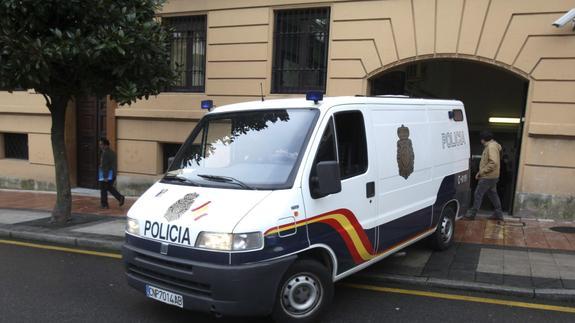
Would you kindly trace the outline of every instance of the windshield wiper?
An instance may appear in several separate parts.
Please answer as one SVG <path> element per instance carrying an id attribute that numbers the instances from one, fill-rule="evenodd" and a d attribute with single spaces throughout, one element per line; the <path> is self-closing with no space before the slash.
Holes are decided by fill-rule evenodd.
<path id="1" fill-rule="evenodd" d="M 180 174 L 168 174 L 163 177 L 163 180 L 172 180 L 177 181 L 183 183 L 190 184 L 196 186 L 201 186 L 196 182 L 187 178 L 184 176 Z"/>
<path id="2" fill-rule="evenodd" d="M 223 182 L 236 184 L 242 187 L 243 188 L 251 190 L 255 190 L 256 189 L 252 187 L 239 180 L 232 177 L 215 175 L 201 174 L 196 174 L 196 176 L 209 180 L 220 182 Z"/>

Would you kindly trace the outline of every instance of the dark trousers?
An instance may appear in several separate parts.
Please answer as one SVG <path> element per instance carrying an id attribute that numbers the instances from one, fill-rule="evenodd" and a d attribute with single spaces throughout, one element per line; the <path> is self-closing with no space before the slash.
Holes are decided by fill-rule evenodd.
<path id="1" fill-rule="evenodd" d="M 109 192 L 113 195 L 116 200 L 120 201 L 123 197 L 116 189 L 114 186 L 115 179 L 111 180 L 113 181 L 101 181 L 99 182 L 100 186 L 101 200 L 101 206 L 108 206 L 108 192 Z"/>
<path id="2" fill-rule="evenodd" d="M 474 217 L 481 205 L 485 194 L 486 192 L 488 196 L 495 209 L 495 215 L 499 217 L 502 216 L 502 209 L 500 200 L 497 191 L 497 187 L 498 179 L 479 179 L 474 195 L 474 201 L 473 206 L 469 209 L 470 216 Z"/>

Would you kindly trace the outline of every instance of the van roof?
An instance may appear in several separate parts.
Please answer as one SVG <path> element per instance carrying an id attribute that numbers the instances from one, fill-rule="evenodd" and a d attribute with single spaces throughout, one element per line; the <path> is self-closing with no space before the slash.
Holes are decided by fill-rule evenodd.
<path id="1" fill-rule="evenodd" d="M 325 97 L 317 104 L 304 98 L 282 99 L 273 99 L 245 102 L 234 104 L 225 105 L 214 109 L 211 113 L 218 113 L 239 111 L 246 110 L 254 110 L 282 108 L 317 108 L 321 110 L 329 108 L 336 105 L 347 104 L 365 104 L 369 103 L 403 105 L 462 105 L 461 101 L 452 100 L 427 99 L 390 96 L 369 97 L 357 96 L 340 96 L 338 97 Z"/>

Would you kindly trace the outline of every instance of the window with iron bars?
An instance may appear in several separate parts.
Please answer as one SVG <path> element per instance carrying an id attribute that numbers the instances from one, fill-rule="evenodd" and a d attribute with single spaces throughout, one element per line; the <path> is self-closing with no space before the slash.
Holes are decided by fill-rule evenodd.
<path id="1" fill-rule="evenodd" d="M 3 133 L 5 134 L 0 134 L 0 136 L 3 142 L 3 158 L 12 159 L 20 159 L 27 160 L 29 159 L 28 146 L 28 134 L 8 133 Z"/>
<path id="2" fill-rule="evenodd" d="M 307 9 L 280 10 L 275 12 L 274 49 L 272 80 L 272 93 L 303 93 L 313 90 L 325 92 L 326 83 L 327 61 L 329 34 L 329 22 L 330 8 L 305 8 Z"/>
<path id="3" fill-rule="evenodd" d="M 163 23 L 169 28 L 171 28 L 172 36 L 170 44 L 170 62 L 172 69 L 176 72 L 177 76 L 176 83 L 173 87 L 166 89 L 167 91 L 196 92 L 204 92 L 205 88 L 206 52 L 206 15 L 201 16 L 194 16 L 172 17 L 163 18 Z"/>

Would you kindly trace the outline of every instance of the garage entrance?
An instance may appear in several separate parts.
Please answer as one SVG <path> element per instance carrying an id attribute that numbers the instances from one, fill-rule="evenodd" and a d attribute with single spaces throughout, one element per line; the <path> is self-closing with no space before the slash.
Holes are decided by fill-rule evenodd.
<path id="1" fill-rule="evenodd" d="M 465 104 L 470 133 L 472 161 L 471 168 L 473 176 L 477 171 L 483 147 L 480 145 L 479 133 L 484 130 L 492 131 L 496 141 L 503 146 L 501 173 L 498 189 L 504 211 L 511 213 L 515 191 L 528 85 L 528 81 L 515 74 L 498 67 L 483 63 L 464 60 L 428 60 L 398 66 L 374 77 L 370 81 L 370 95 L 406 95 L 410 97 L 452 99 L 460 100 Z M 483 209 L 491 211 L 492 207 L 485 196 Z M 472 188 L 475 189 L 476 182 L 473 177 Z"/>

